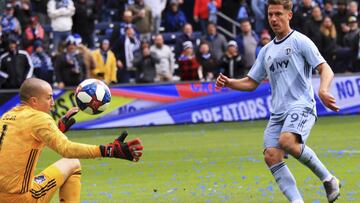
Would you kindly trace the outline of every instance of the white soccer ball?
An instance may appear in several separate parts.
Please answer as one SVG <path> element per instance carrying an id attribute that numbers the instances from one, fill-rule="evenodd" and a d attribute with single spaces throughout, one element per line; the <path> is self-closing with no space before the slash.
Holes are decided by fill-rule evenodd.
<path id="1" fill-rule="evenodd" d="M 101 113 L 105 111 L 111 100 L 111 95 L 110 90 L 107 85 L 103 82 L 99 80 L 95 79 L 87 79 L 85 80 L 79 84 L 75 91 L 75 95 L 77 106 L 84 112 L 92 115 Z"/>

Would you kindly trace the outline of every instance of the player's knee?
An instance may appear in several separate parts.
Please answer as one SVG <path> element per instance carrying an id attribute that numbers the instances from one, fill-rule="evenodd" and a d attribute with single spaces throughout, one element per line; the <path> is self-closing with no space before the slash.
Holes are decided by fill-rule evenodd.
<path id="1" fill-rule="evenodd" d="M 280 154 L 276 151 L 270 149 L 266 149 L 268 150 L 265 150 L 264 155 L 264 160 L 269 167 L 273 165 L 281 162 L 282 160 L 282 155 Z"/>
<path id="2" fill-rule="evenodd" d="M 81 168 L 81 164 L 79 159 L 72 159 L 73 163 L 72 164 L 74 170 Z"/>
<path id="3" fill-rule="evenodd" d="M 70 170 L 70 171 L 74 171 L 80 168 L 81 168 L 81 164 L 79 159 L 67 159 L 63 160 L 65 161 L 67 166 Z"/>
<path id="4" fill-rule="evenodd" d="M 296 141 L 295 135 L 291 133 L 284 133 L 280 136 L 279 140 L 279 144 L 280 148 L 286 151 L 287 152 L 292 151 L 292 149 L 295 145 Z"/>

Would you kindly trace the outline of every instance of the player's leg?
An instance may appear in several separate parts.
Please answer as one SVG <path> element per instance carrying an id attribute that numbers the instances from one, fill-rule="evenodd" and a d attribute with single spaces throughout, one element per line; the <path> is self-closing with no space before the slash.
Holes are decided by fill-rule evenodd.
<path id="1" fill-rule="evenodd" d="M 287 198 L 287 199 L 293 203 L 303 203 L 303 200 L 297 188 L 295 179 L 291 172 L 283 160 L 285 154 L 284 150 L 279 148 L 278 141 L 280 133 L 282 126 L 282 122 L 275 122 L 270 120 L 264 134 L 264 146 L 265 148 L 264 153 L 264 157 L 265 161 L 276 181 L 280 189 Z"/>
<path id="2" fill-rule="evenodd" d="M 31 199 L 32 200 L 28 202 L 50 202 L 50 201 L 54 195 L 60 188 L 63 184 L 66 179 L 64 175 L 62 170 L 57 167 L 58 164 L 64 162 L 61 160 L 59 160 L 42 171 L 37 175 L 34 177 L 32 187 L 30 190 Z"/>
<path id="3" fill-rule="evenodd" d="M 299 136 L 296 134 L 288 132 L 282 132 L 279 141 L 280 147 L 297 159 L 311 170 L 314 174 L 318 176 L 321 181 L 325 181 L 326 179 L 330 180 L 332 176 L 325 166 L 323 164 L 319 159 L 312 149 L 304 144 L 301 144 L 299 140 Z"/>
<path id="4" fill-rule="evenodd" d="M 77 159 L 69 159 L 63 158 L 54 164 L 62 173 L 64 177 L 64 182 L 60 188 L 59 195 L 60 202 L 73 203 L 75 203 L 80 202 L 81 180 L 81 168 L 80 161 Z"/>
<path id="5" fill-rule="evenodd" d="M 31 201 L 48 203 L 52 198 L 56 192 L 60 189 L 60 202 L 80 202 L 80 175 L 78 172 L 80 168 L 80 164 L 79 160 L 75 159 L 69 159 L 63 158 L 48 167 L 39 174 L 34 178 L 32 187 L 30 192 L 32 199 Z"/>
<path id="6" fill-rule="evenodd" d="M 305 144 L 306 141 L 314 124 L 316 119 L 314 115 L 312 115 L 310 111 L 301 109 L 292 111 L 286 119 L 280 137 L 279 141 L 280 147 L 297 159 L 311 170 L 324 184 L 329 202 L 335 201 L 339 195 L 339 189 L 340 185 L 338 181 L 328 170 L 320 160 L 312 149 Z"/>

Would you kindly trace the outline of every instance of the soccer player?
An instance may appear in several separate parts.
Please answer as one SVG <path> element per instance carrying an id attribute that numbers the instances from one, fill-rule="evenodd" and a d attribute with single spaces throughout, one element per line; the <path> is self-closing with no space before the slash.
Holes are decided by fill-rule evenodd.
<path id="1" fill-rule="evenodd" d="M 311 40 L 302 34 L 290 28 L 289 23 L 293 15 L 292 10 L 292 0 L 268 0 L 268 20 L 271 27 L 276 36 L 273 40 L 261 49 L 258 57 L 247 76 L 241 79 L 233 79 L 221 74 L 217 78 L 216 84 L 217 88 L 228 87 L 236 90 L 249 91 L 256 89 L 261 81 L 268 77 L 272 91 L 272 107 L 270 119 L 264 133 L 264 159 L 276 181 L 280 189 L 290 202 L 295 203 L 304 203 L 303 199 L 299 192 L 294 178 L 283 159 L 287 154 L 291 155 L 307 167 L 323 182 L 327 197 L 328 202 L 334 202 L 338 197 L 340 193 L 340 185 L 338 179 L 332 175 L 319 159 L 312 149 L 305 144 L 311 130 L 316 120 L 316 107 L 311 80 L 312 73 L 315 68 L 320 73 L 320 87 L 318 91 L 320 98 L 326 107 L 337 112 L 339 109 L 334 98 L 329 92 L 329 87 L 333 77 L 333 72 Z"/>
<path id="2" fill-rule="evenodd" d="M 142 154 L 142 147 L 140 139 L 135 139 L 128 142 L 123 142 L 127 134 L 126 131 L 112 143 L 100 146 L 83 144 L 72 142 L 61 132 L 66 130 L 74 123 L 74 119 L 70 117 L 79 110 L 75 109 L 70 110 L 61 120 L 58 127 L 49 113 L 54 105 L 52 89 L 48 83 L 42 80 L 34 78 L 31 78 L 24 81 L 20 88 L 20 96 L 21 104 L 15 107 L 3 115 L 0 122 L 0 202 L 49 202 L 54 194 L 59 188 L 59 194 L 60 202 L 80 202 L 80 186 L 81 170 L 79 160 L 73 158 L 85 158 L 108 157 L 124 159 L 137 162 Z M 63 158 L 53 164 L 34 177 L 34 171 L 39 157 L 42 151 L 45 146 L 47 146 L 65 158 Z"/>

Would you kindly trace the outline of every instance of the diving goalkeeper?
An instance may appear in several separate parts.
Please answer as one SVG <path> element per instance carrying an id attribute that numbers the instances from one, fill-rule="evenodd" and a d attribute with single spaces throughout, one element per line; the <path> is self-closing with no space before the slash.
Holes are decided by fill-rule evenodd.
<path id="1" fill-rule="evenodd" d="M 75 121 L 72 116 L 77 113 L 77 109 L 71 109 L 66 115 L 62 117 L 57 125 L 54 120 L 49 114 L 54 104 L 52 89 L 48 83 L 42 80 L 34 78 L 31 78 L 24 81 L 20 88 L 20 96 L 21 104 L 7 112 L 3 115 L 0 121 L 0 202 L 49 202 L 59 188 L 59 194 L 60 202 L 79 202 L 81 185 L 80 181 L 81 175 L 81 167 L 78 158 L 86 158 L 107 157 L 123 159 L 131 161 L 138 161 L 142 154 L 143 147 L 139 138 L 124 143 L 127 133 L 125 132 L 111 143 L 99 146 L 83 144 L 72 142 L 63 134 Z M 42 151 L 45 146 L 47 146 L 65 158 L 59 160 L 35 176 L 34 173 L 38 159 Z"/>

